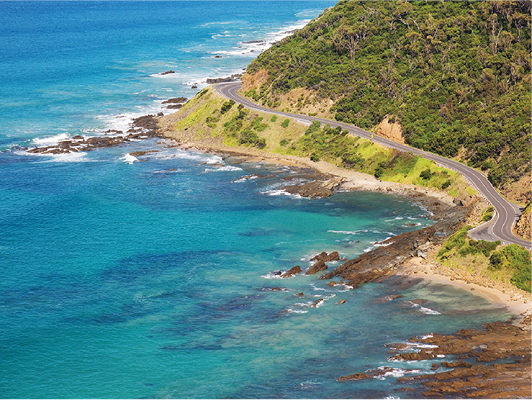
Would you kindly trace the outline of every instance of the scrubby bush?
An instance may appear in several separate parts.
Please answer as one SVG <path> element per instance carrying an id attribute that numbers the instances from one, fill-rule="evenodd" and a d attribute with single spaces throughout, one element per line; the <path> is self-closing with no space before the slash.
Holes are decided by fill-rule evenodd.
<path id="1" fill-rule="evenodd" d="M 235 103 L 233 100 L 229 100 L 229 101 L 223 103 L 223 104 L 220 111 L 222 113 L 220 114 L 225 114 L 226 112 L 230 110 Z"/>
<path id="2" fill-rule="evenodd" d="M 290 120 L 289 119 L 285 119 L 282 123 L 281 125 L 283 128 L 287 128 L 289 124 Z"/>
<path id="3" fill-rule="evenodd" d="M 425 169 L 427 170 L 423 170 L 420 174 L 420 177 L 424 180 L 429 180 L 432 176 L 431 170 L 429 169 Z"/>

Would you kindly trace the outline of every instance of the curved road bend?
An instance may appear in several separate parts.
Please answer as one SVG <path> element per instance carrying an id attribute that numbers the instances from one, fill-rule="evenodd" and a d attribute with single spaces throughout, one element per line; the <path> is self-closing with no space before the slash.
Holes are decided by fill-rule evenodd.
<path id="1" fill-rule="evenodd" d="M 482 239 L 490 241 L 500 240 L 506 244 L 514 243 L 527 248 L 532 248 L 531 242 L 519 238 L 513 234 L 512 227 L 521 214 L 521 209 L 501 196 L 490 183 L 484 175 L 474 169 L 452 160 L 375 135 L 372 140 L 376 143 L 391 148 L 420 155 L 446 168 L 459 172 L 492 205 L 496 211 L 494 218 L 488 223 L 482 225 L 470 231 L 470 236 L 478 240 Z M 347 129 L 350 133 L 367 139 L 371 139 L 371 133 L 355 126 L 340 122 L 326 119 L 277 111 L 263 107 L 241 96 L 237 92 L 241 86 L 241 82 L 214 84 L 214 89 L 223 96 L 249 108 L 307 122 L 318 121 L 324 124 L 329 124 L 334 128 L 339 126 L 343 129 Z"/>

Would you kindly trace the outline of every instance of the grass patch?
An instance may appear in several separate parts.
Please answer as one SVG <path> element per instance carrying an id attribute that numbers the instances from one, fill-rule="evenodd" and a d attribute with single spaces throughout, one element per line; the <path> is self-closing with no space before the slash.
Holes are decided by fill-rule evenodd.
<path id="1" fill-rule="evenodd" d="M 482 240 L 476 241 L 467 237 L 467 231 L 472 227 L 468 226 L 464 226 L 448 238 L 435 258 L 444 265 L 459 268 L 464 268 L 471 273 L 476 273 L 489 277 L 494 280 L 509 282 L 520 289 L 531 292 L 531 285 L 530 281 L 531 271 L 531 257 L 529 251 L 515 244 L 505 246 L 501 246 L 501 241 L 493 242 L 489 242 Z"/>
<path id="2" fill-rule="evenodd" d="M 184 117 L 175 124 L 175 130 L 195 133 L 194 138 L 217 138 L 220 142 L 230 146 L 252 146 L 274 153 L 307 157 L 315 161 L 323 160 L 341 167 L 373 175 L 384 181 L 412 184 L 444 190 L 455 197 L 472 191 L 458 173 L 438 167 L 434 162 L 415 155 L 383 147 L 369 140 L 354 136 L 338 127 L 333 129 L 329 124 L 321 125 L 317 120 L 310 126 L 306 126 L 294 120 L 278 118 L 269 114 L 249 109 L 226 100 L 210 89 L 205 89 L 183 107 L 179 114 L 184 113 Z"/>

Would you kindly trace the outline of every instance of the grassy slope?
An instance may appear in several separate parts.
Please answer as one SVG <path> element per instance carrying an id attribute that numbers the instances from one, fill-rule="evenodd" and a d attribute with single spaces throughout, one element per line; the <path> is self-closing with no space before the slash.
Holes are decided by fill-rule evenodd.
<path id="1" fill-rule="evenodd" d="M 287 119 L 270 114 L 247 109 L 239 110 L 238 104 L 232 105 L 225 113 L 220 112 L 227 101 L 211 89 L 205 89 L 187 103 L 178 113 L 164 117 L 163 124 L 171 126 L 172 134 L 176 139 L 207 145 L 221 145 L 260 149 L 272 153 L 305 157 L 317 156 L 322 160 L 338 166 L 373 175 L 384 162 L 390 164 L 383 171 L 379 178 L 384 181 L 399 182 L 440 189 L 445 182 L 450 181 L 445 190 L 453 196 L 471 196 L 475 191 L 467 185 L 461 176 L 453 171 L 438 167 L 432 162 L 423 158 L 381 147 L 368 140 L 349 135 L 345 136 L 328 127 L 312 128 L 290 119 L 286 126 Z M 427 180 L 420 177 L 421 171 L 430 170 L 431 174 Z M 258 138 L 254 143 L 241 140 L 254 135 Z"/>
<path id="2" fill-rule="evenodd" d="M 526 291 L 531 292 L 530 271 L 530 253 L 529 251 L 514 244 L 507 246 L 502 246 L 500 242 L 493 242 L 477 241 L 467 238 L 467 225 L 449 237 L 443 245 L 436 258 L 440 263 L 447 267 L 464 271 L 473 276 L 482 276 L 493 280 L 512 284 L 518 288 Z"/>

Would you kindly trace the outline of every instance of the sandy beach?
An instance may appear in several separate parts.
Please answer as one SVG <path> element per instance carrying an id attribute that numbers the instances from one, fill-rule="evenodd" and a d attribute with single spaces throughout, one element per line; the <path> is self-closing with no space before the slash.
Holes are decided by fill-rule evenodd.
<path id="1" fill-rule="evenodd" d="M 418 278 L 429 281 L 453 285 L 468 290 L 475 291 L 475 293 L 489 300 L 497 307 L 507 307 L 510 312 L 517 315 L 532 315 L 532 294 L 526 292 L 516 288 L 512 285 L 501 282 L 489 281 L 482 282 L 477 278 L 473 276 L 464 276 L 463 271 L 453 271 L 438 264 L 430 261 L 426 261 L 419 257 L 414 257 L 404 263 L 397 273 L 399 275 L 407 276 L 411 278 Z"/>

